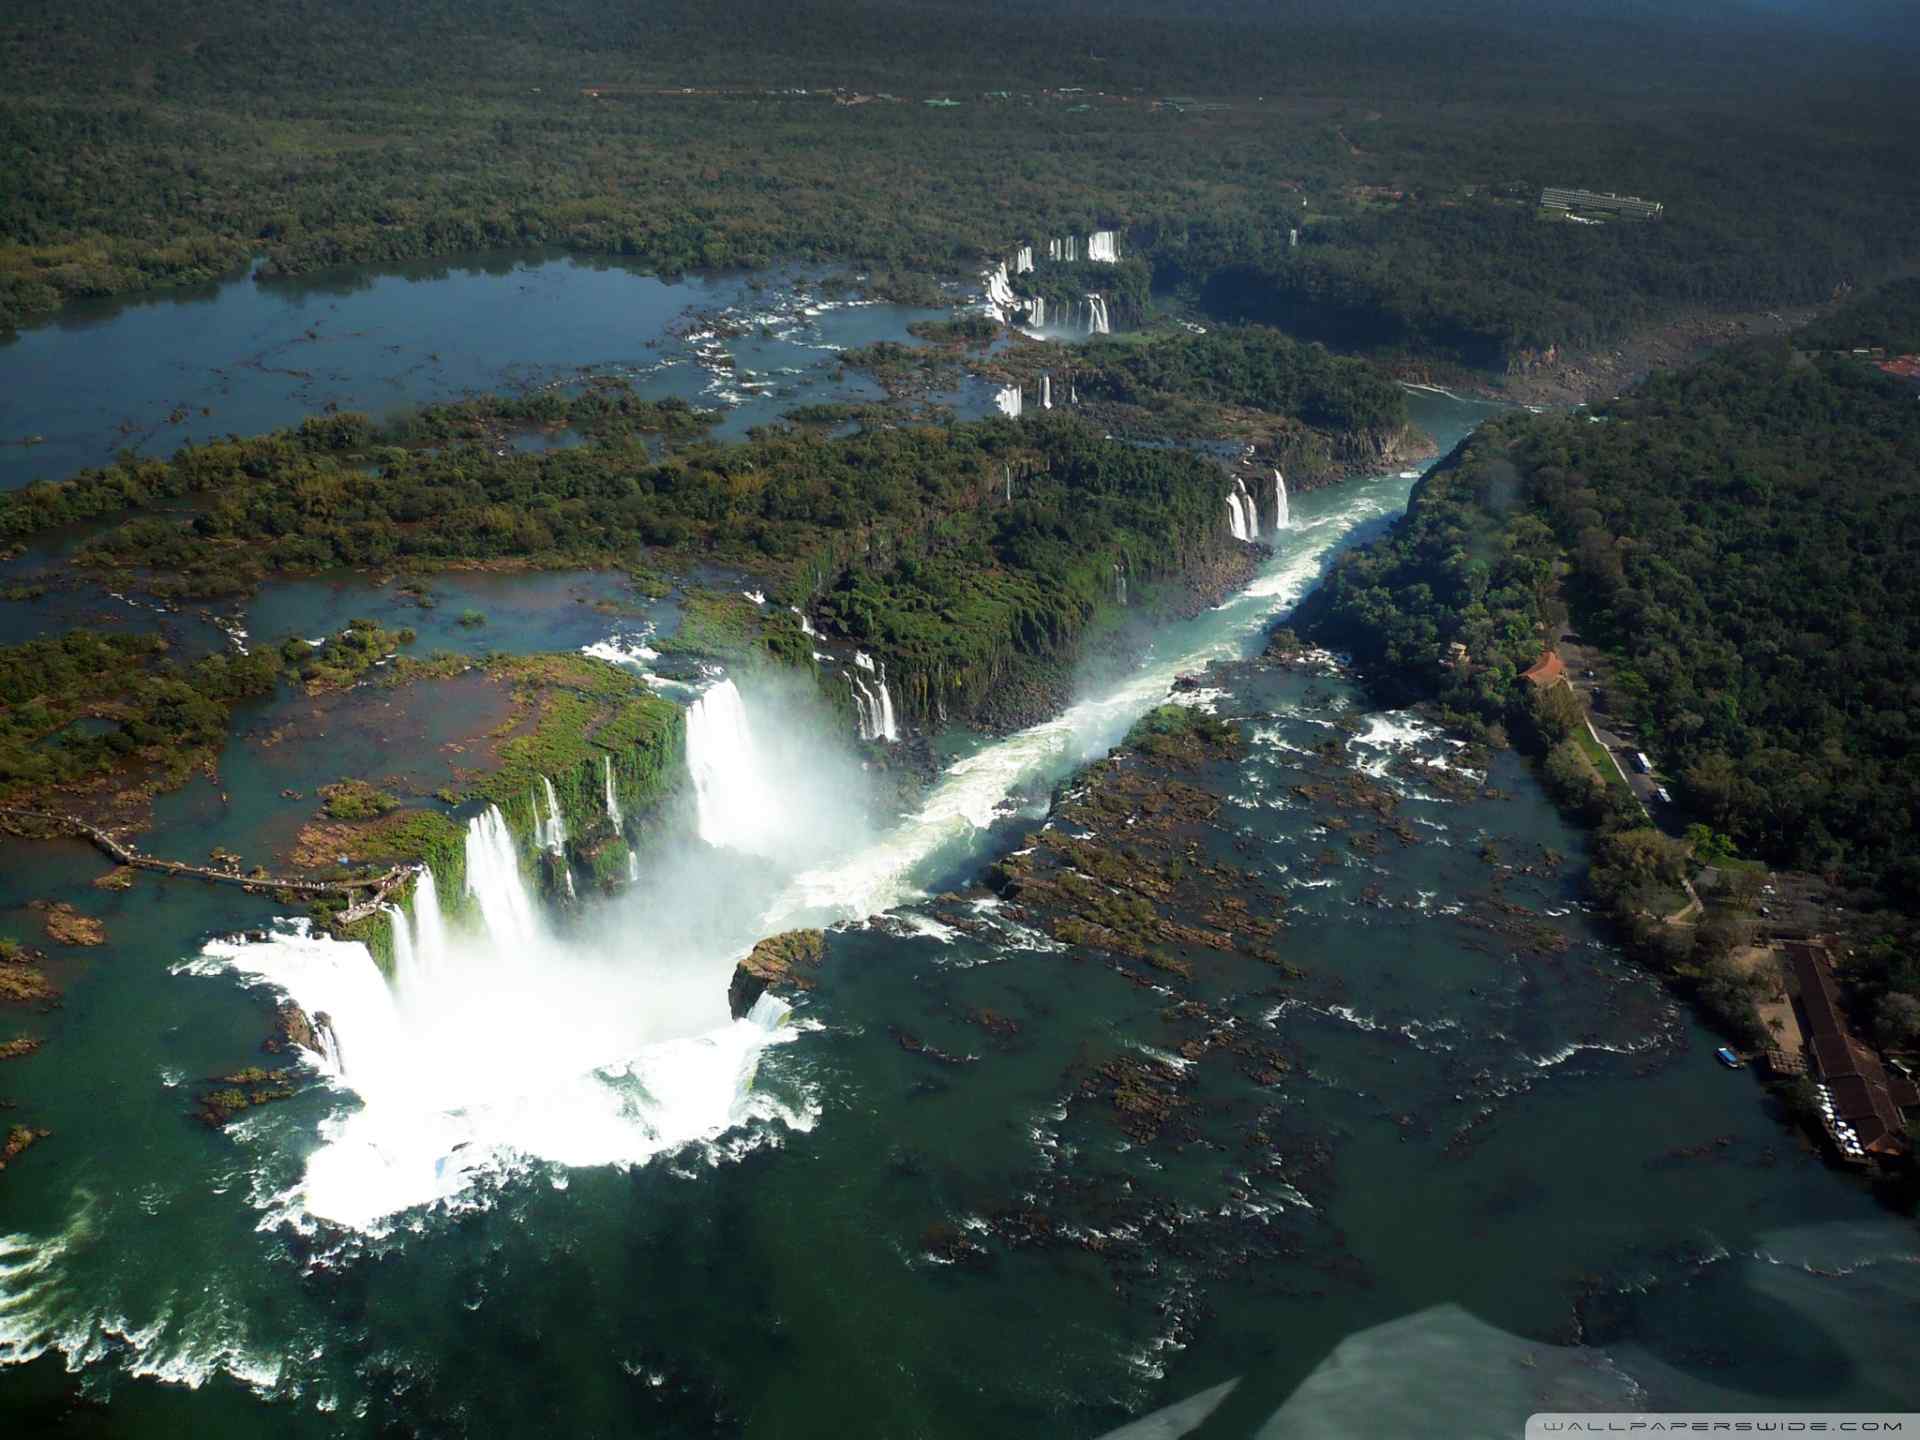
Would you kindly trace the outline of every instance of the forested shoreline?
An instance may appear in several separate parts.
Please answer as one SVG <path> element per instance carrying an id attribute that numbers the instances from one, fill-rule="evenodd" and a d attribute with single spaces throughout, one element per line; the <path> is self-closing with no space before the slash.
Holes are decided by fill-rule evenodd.
<path id="1" fill-rule="evenodd" d="M 1404 520 L 1384 539 L 1343 559 L 1294 619 L 1299 634 L 1350 652 L 1379 696 L 1390 703 L 1432 702 L 1457 727 L 1515 738 L 1541 754 L 1550 787 L 1598 828 L 1594 888 L 1650 943 L 1672 938 L 1640 923 L 1675 895 L 1689 847 L 1700 862 L 1746 858 L 1819 876 L 1878 918 L 1862 919 L 1852 981 L 1868 1014 L 1890 995 L 1920 996 L 1920 972 L 1908 955 L 1920 898 L 1920 761 L 1911 722 L 1912 657 L 1920 647 L 1920 586 L 1909 560 L 1920 540 L 1920 416 L 1912 386 L 1857 360 L 1771 342 L 1735 347 L 1685 371 L 1657 374 L 1596 416 L 1509 416 L 1487 423 L 1422 483 Z M 1608 708 L 1657 760 L 1690 827 L 1684 847 L 1662 835 L 1585 750 L 1581 711 L 1566 689 L 1534 687 L 1522 675 L 1566 624 L 1609 656 Z M 1911 281 L 1853 312 L 1856 326 L 1910 309 L 1917 287 Z M 1914 1043 L 1895 1004 L 1888 1043 Z"/>

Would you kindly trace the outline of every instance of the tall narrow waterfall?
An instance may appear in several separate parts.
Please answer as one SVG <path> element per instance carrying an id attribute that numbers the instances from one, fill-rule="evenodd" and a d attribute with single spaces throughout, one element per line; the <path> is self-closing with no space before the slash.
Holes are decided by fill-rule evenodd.
<path id="1" fill-rule="evenodd" d="M 1087 247 L 1087 257 L 1088 261 L 1115 263 L 1119 260 L 1117 232 L 1103 230 L 1095 232 L 1089 237 Z"/>
<path id="2" fill-rule="evenodd" d="M 477 901 L 486 931 L 497 947 L 507 951 L 520 950 L 535 944 L 539 931 L 533 899 L 522 876 L 518 851 L 499 807 L 492 805 L 469 822 L 466 849 L 467 892 Z"/>
<path id="3" fill-rule="evenodd" d="M 770 788 L 761 753 L 755 742 L 743 700 L 732 680 L 726 679 L 706 690 L 687 711 L 686 760 L 694 784 L 700 837 L 709 845 L 764 854 L 788 822 L 770 797 Z"/>
<path id="4" fill-rule="evenodd" d="M 986 294 L 986 308 L 999 320 L 1004 323 L 1008 321 L 1012 312 L 1020 308 L 1021 304 L 1011 288 L 1007 265 L 1003 262 L 990 271 L 984 272 L 982 277 Z"/>
<path id="5" fill-rule="evenodd" d="M 448 955 L 448 940 L 445 922 L 438 899 L 436 881 L 431 869 L 423 864 L 419 869 L 412 898 L 414 952 L 416 963 L 424 973 L 431 975 L 441 968 Z"/>
<path id="6" fill-rule="evenodd" d="M 1042 408 L 1050 410 L 1053 406 L 1051 395 L 1051 388 L 1050 375 L 1042 375 Z"/>
<path id="7" fill-rule="evenodd" d="M 623 816 L 619 805 L 610 755 L 604 757 L 605 798 L 608 817 L 614 829 L 619 832 L 623 825 Z"/>
<path id="8" fill-rule="evenodd" d="M 1017 275 L 1031 272 L 1034 268 L 1034 254 L 1032 246 L 1023 246 L 1018 249 L 1015 260 L 1014 270 Z"/>
<path id="9" fill-rule="evenodd" d="M 1031 303 L 1028 314 L 1029 323 L 1036 329 L 1045 327 L 1047 320 L 1047 310 L 1045 296 L 1034 297 Z"/>
<path id="10" fill-rule="evenodd" d="M 1283 476 L 1279 469 L 1275 468 L 1274 475 L 1275 510 L 1276 514 L 1275 529 L 1280 530 L 1290 528 L 1290 509 L 1289 500 Z"/>
<path id="11" fill-rule="evenodd" d="M 543 775 L 541 779 L 541 791 L 536 792 L 533 798 L 533 811 L 535 819 L 535 841 L 541 848 L 557 855 L 563 853 L 567 838 L 565 823 L 551 780 Z M 541 793 L 544 793 L 545 813 L 542 817 Z"/>
<path id="12" fill-rule="evenodd" d="M 389 904 L 382 907 L 389 920 L 391 940 L 393 968 L 396 979 L 404 983 L 415 974 L 417 962 L 414 951 L 412 932 L 406 912 L 397 905 Z"/>
<path id="13" fill-rule="evenodd" d="M 1000 412 L 1010 418 L 1020 418 L 1022 411 L 1022 392 L 1018 385 L 1002 387 L 996 394 L 995 403 Z"/>
<path id="14" fill-rule="evenodd" d="M 1106 335 L 1111 334 L 1107 303 L 1103 297 L 1091 294 L 1087 296 L 1089 312 L 1088 335 Z"/>

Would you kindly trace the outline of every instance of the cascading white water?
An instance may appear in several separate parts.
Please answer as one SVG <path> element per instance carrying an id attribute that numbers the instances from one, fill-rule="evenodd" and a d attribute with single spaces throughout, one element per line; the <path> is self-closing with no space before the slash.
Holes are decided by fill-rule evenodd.
<path id="1" fill-rule="evenodd" d="M 995 401 L 996 406 L 1007 418 L 1020 418 L 1022 413 L 1022 393 L 1020 387 L 1015 385 L 1002 388 L 996 392 Z"/>
<path id="2" fill-rule="evenodd" d="M 445 922 L 438 899 L 435 877 L 430 867 L 422 865 L 419 869 L 411 901 L 415 963 L 425 975 L 432 976 L 441 973 L 448 955 L 448 938 Z"/>
<path id="3" fill-rule="evenodd" d="M 773 793 L 741 696 L 732 679 L 724 679 L 704 692 L 688 709 L 686 728 L 687 765 L 695 788 L 699 835 L 710 846 L 767 854 L 782 841 L 788 820 L 767 798 Z"/>
<path id="4" fill-rule="evenodd" d="M 1283 476 L 1279 468 L 1274 468 L 1274 475 L 1276 520 L 1275 525 L 1276 530 L 1283 530 L 1290 527 L 1290 509 L 1289 500 Z"/>
<path id="5" fill-rule="evenodd" d="M 1087 296 L 1089 316 L 1087 334 L 1092 335 L 1106 335 L 1111 334 L 1107 303 L 1103 297 L 1093 294 Z"/>
<path id="6" fill-rule="evenodd" d="M 859 738 L 864 741 L 876 739 L 878 727 L 877 706 L 874 697 L 859 674 L 853 673 L 849 677 L 856 714 L 856 725 Z"/>
<path id="7" fill-rule="evenodd" d="M 1117 263 L 1119 259 L 1118 246 L 1118 238 L 1116 232 L 1103 230 L 1095 232 L 1088 238 L 1087 253 L 1088 260 L 1095 262 Z"/>
<path id="8" fill-rule="evenodd" d="M 557 855 L 563 853 L 567 837 L 565 824 L 551 780 L 542 775 L 539 788 L 532 793 L 530 802 L 534 821 L 534 843 L 541 849 Z"/>
<path id="9" fill-rule="evenodd" d="M 890 690 L 887 683 L 884 662 L 879 669 L 878 686 L 880 709 L 879 738 L 889 743 L 896 743 L 900 737 Z"/>
<path id="10" fill-rule="evenodd" d="M 498 946 L 521 949 L 532 947 L 540 933 L 532 897 L 524 881 L 518 851 L 500 808 L 490 804 L 486 810 L 469 821 L 466 848 L 466 882 L 468 894 L 477 901 L 488 934 Z"/>
<path id="11" fill-rule="evenodd" d="M 1015 261 L 1015 274 L 1022 274 L 1031 272 L 1034 268 L 1034 254 L 1032 246 L 1022 246 L 1017 251 Z"/>
<path id="12" fill-rule="evenodd" d="M 407 913 L 397 905 L 389 904 L 382 907 L 389 920 L 394 977 L 398 983 L 409 983 L 416 972 L 417 963 L 414 950 L 412 933 Z"/>
<path id="13" fill-rule="evenodd" d="M 1049 410 L 1054 407 L 1051 397 L 1051 390 L 1050 375 L 1042 375 L 1042 407 Z"/>
<path id="14" fill-rule="evenodd" d="M 1235 478 L 1226 499 L 1230 532 L 1235 540 L 1252 541 L 1257 535 L 1257 519 L 1254 514 L 1252 505 L 1239 478 Z"/>
<path id="15" fill-rule="evenodd" d="M 986 295 L 986 309 L 1003 323 L 1008 322 L 1011 314 L 1020 308 L 1021 303 L 1012 290 L 1006 264 L 1002 262 L 992 270 L 983 273 Z"/>
<path id="16" fill-rule="evenodd" d="M 608 817 L 614 829 L 618 832 L 623 826 L 623 817 L 617 796 L 611 755 L 603 756 L 605 785 L 605 798 Z"/>
<path id="17" fill-rule="evenodd" d="M 854 657 L 855 671 L 849 674 L 855 706 L 858 732 L 861 740 L 895 742 L 900 738 L 891 695 L 886 680 L 884 663 L 877 665 L 872 656 L 857 650 Z M 870 686 L 860 672 L 875 677 Z"/>
<path id="18" fill-rule="evenodd" d="M 1037 329 L 1045 326 L 1047 322 L 1047 308 L 1045 296 L 1038 296 L 1032 300 L 1028 314 L 1029 323 Z"/>

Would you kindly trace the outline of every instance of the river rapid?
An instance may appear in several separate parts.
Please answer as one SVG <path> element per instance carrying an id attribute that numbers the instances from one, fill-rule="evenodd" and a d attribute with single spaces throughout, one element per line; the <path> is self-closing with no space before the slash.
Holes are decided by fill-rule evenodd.
<path id="1" fill-rule="evenodd" d="M 484 813 L 467 838 L 481 923 L 448 924 L 417 903 L 389 985 L 360 947 L 319 940 L 249 896 L 188 885 L 94 891 L 99 859 L 78 845 L 0 848 L 0 927 L 24 932 L 29 899 L 66 899 L 108 924 L 111 947 L 53 961 L 67 1004 L 41 1024 L 46 1048 L 0 1073 L 6 1092 L 55 1133 L 0 1184 L 0 1414 L 29 1434 L 1102 1434 L 1167 1405 L 1210 1434 L 1509 1434 L 1537 1407 L 1914 1408 L 1920 1244 L 1858 1187 L 1803 1154 L 1689 1016 L 1627 964 L 1578 903 L 1582 844 L 1510 754 L 1472 772 L 1453 745 L 1406 715 L 1372 714 L 1338 671 L 1234 669 L 1190 700 L 1241 720 L 1253 743 L 1202 780 L 1220 802 L 1212 845 L 1288 905 L 1276 947 L 1298 978 L 1249 961 L 1201 968 L 1181 995 L 1287 1059 L 1284 1074 L 1195 1069 L 1178 1142 L 1130 1136 L 1086 1080 L 1115 1057 L 1180 1067 L 1166 990 L 1126 982 L 1004 915 L 971 884 L 1046 817 L 1048 791 L 1120 738 L 1181 673 L 1248 655 L 1338 554 L 1400 513 L 1413 482 L 1387 475 L 1294 497 L 1255 580 L 1212 612 L 1162 631 L 1136 668 L 1088 677 L 1063 715 L 1007 738 L 956 743 L 941 775 L 905 814 L 886 811 L 850 748 L 746 680 L 710 684 L 691 719 L 700 836 L 648 861 L 626 894 L 543 914 Z M 230 747 L 227 798 L 193 786 L 162 808 L 170 850 L 241 849 L 286 820 L 273 796 L 390 746 L 433 752 L 436 730 L 342 714 L 326 745 L 271 765 L 245 737 Z M 305 1059 L 315 1083 L 214 1133 L 188 1115 L 194 1083 L 249 1062 L 282 995 L 332 1016 L 337 1043 Z M 530 577 L 521 609 L 496 608 L 489 645 L 586 648 L 647 668 L 646 629 L 672 617 L 607 618 L 587 577 Z M 831 925 L 818 991 L 731 1019 L 725 992 L 734 959 L 759 936 L 799 924 Z M 1367 848 L 1315 788 L 1348 771 L 1395 790 L 1414 843 Z M 263 594 L 264 634 L 366 604 L 348 581 Z M 1415 396 L 1415 416 L 1447 450 L 1485 411 L 1443 397 Z"/>

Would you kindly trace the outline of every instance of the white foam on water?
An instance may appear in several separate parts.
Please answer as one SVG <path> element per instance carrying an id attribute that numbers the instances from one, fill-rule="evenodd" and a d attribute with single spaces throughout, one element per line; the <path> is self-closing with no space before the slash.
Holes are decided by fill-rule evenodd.
<path id="1" fill-rule="evenodd" d="M 866 848 L 804 871 L 763 911 L 761 929 L 770 934 L 806 920 L 858 920 L 921 896 L 916 877 L 937 855 L 968 845 L 1001 814 L 1010 796 L 1039 779 L 1059 775 L 1106 752 L 1144 712 L 1167 700 L 1175 677 L 1218 660 L 1237 659 L 1271 621 L 1291 609 L 1319 573 L 1329 554 L 1355 526 L 1399 507 L 1400 492 L 1358 482 L 1343 493 L 1343 507 L 1296 520 L 1249 586 L 1190 628 L 1179 643 L 1153 653 L 1123 682 L 1048 719 L 953 762 L 927 795 L 921 809 Z"/>
<path id="2" fill-rule="evenodd" d="M 215 941 L 202 959 L 290 996 L 310 1017 L 325 1011 L 341 1041 L 337 1068 L 317 1053 L 305 1057 L 353 1098 L 320 1125 L 320 1142 L 295 1185 L 271 1197 L 262 1226 L 322 1221 L 379 1234 L 395 1216 L 422 1206 L 484 1203 L 475 1186 L 529 1173 L 537 1166 L 635 1165 L 758 1119 L 809 1127 L 818 1111 L 807 1101 L 787 1102 L 752 1087 L 761 1050 L 795 1035 L 778 1003 L 735 1022 L 726 1018 L 724 986 L 713 985 L 711 1010 L 701 1024 L 680 995 L 653 1011 L 643 1004 L 646 988 L 618 958 L 557 941 L 537 923 L 523 930 L 518 905 L 496 905 L 482 916 L 507 916 L 509 929 L 460 935 L 455 964 L 439 975 L 398 976 L 391 987 L 363 946 L 312 934 L 302 922 L 283 926 L 264 941 Z"/>

